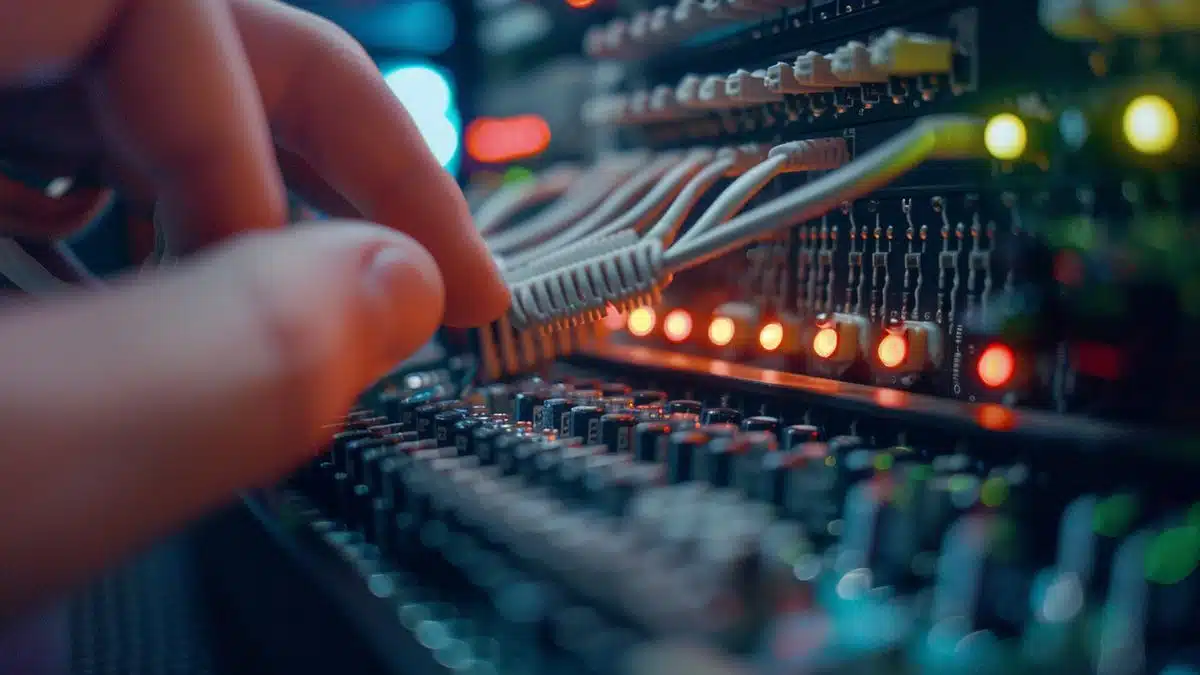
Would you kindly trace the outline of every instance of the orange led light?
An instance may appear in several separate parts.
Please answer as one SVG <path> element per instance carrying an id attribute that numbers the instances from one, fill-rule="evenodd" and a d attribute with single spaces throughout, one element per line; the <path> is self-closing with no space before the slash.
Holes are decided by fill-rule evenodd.
<path id="1" fill-rule="evenodd" d="M 691 334 L 693 327 L 693 322 L 689 312 L 682 309 L 676 309 L 668 313 L 664 320 L 664 333 L 669 341 L 678 343 L 687 339 Z"/>
<path id="2" fill-rule="evenodd" d="M 476 161 L 484 163 L 503 163 L 537 155 L 548 148 L 551 138 L 551 132 L 546 120 L 536 115 L 521 115 L 507 118 L 478 118 L 469 124 L 464 134 L 464 142 L 468 155 Z"/>
<path id="3" fill-rule="evenodd" d="M 977 363 L 977 373 L 981 382 L 988 387 L 995 388 L 1004 386 L 1010 382 L 1015 372 L 1016 360 L 1012 350 L 1003 344 L 994 344 L 987 347 L 982 353 Z"/>
<path id="4" fill-rule="evenodd" d="M 767 324 L 760 330 L 759 337 L 760 346 L 767 351 L 774 351 L 782 345 L 784 336 L 784 330 L 782 325 L 777 322 L 772 322 Z"/>
<path id="5" fill-rule="evenodd" d="M 815 354 L 822 358 L 828 358 L 832 356 L 838 347 L 839 339 L 837 331 L 833 328 L 821 328 L 814 337 L 812 347 Z"/>
<path id="6" fill-rule="evenodd" d="M 630 312 L 627 319 L 627 324 L 629 332 L 635 336 L 640 337 L 644 337 L 650 335 L 654 330 L 656 323 L 656 316 L 653 310 L 647 307 L 640 307 Z"/>
<path id="7" fill-rule="evenodd" d="M 577 9 L 585 9 L 595 4 L 595 0 L 566 0 L 566 4 L 571 7 Z"/>
<path id="8" fill-rule="evenodd" d="M 726 346 L 732 342 L 735 334 L 735 325 L 732 319 L 725 317 L 716 317 L 711 321 L 708 331 L 708 336 L 713 345 L 720 346 Z"/>
<path id="9" fill-rule="evenodd" d="M 891 368 L 895 368 L 902 364 L 907 356 L 907 351 L 908 347 L 906 339 L 902 335 L 890 334 L 886 334 L 880 342 L 877 348 L 877 354 L 879 361 L 884 367 Z"/>

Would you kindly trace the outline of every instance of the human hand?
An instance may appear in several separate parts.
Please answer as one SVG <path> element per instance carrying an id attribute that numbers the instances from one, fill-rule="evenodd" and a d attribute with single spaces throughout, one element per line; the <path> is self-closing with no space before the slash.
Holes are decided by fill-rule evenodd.
<path id="1" fill-rule="evenodd" d="M 452 180 L 427 151 L 413 124 L 359 46 L 330 24 L 270 0 L 22 0 L 0 3 L 0 117 L 0 155 L 66 168 L 100 165 L 140 196 L 157 203 L 180 250 L 201 252 L 177 266 L 86 293 L 69 294 L 0 314 L 0 429 L 0 621 L 61 590 L 246 487 L 268 481 L 305 459 L 319 441 L 319 427 L 341 414 L 360 391 L 427 340 L 441 323 L 472 326 L 493 319 L 507 307 L 507 292 Z M 78 190 L 59 201 L 8 186 L 1 197 L 0 233 L 59 237 L 103 192 Z M 329 212 L 388 225 L 340 222 L 284 229 L 283 169 L 291 186 Z"/>

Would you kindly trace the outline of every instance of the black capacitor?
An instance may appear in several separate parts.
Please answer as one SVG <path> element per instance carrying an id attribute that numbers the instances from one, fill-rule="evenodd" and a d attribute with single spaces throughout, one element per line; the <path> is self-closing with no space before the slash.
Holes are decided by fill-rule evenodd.
<path id="1" fill-rule="evenodd" d="M 667 421 L 672 427 L 673 431 L 680 431 L 693 430 L 698 427 L 698 417 L 688 414 L 675 414 L 668 417 Z"/>
<path id="2" fill-rule="evenodd" d="M 682 415 L 699 417 L 702 411 L 703 407 L 699 401 L 689 400 L 672 400 L 664 405 L 664 413 L 668 415 Z"/>
<path id="3" fill-rule="evenodd" d="M 568 434 L 573 437 L 579 437 L 584 439 L 584 443 L 589 445 L 601 443 L 600 422 L 605 413 L 604 408 L 596 405 L 580 405 L 572 408 L 569 415 Z"/>
<path id="4" fill-rule="evenodd" d="M 487 465 L 495 463 L 494 444 L 497 439 L 504 433 L 501 426 L 485 423 L 474 430 L 473 434 L 474 438 L 474 445 L 473 443 L 474 454 L 479 457 L 482 464 Z"/>
<path id="5" fill-rule="evenodd" d="M 767 431 L 778 434 L 780 426 L 780 422 L 777 418 L 768 416 L 756 416 L 747 418 L 742 421 L 742 429 L 745 431 Z"/>
<path id="6" fill-rule="evenodd" d="M 775 434 L 767 431 L 750 431 L 744 432 L 739 436 L 748 442 L 750 450 L 754 452 L 760 456 L 766 453 L 778 451 L 778 442 Z"/>
<path id="7" fill-rule="evenodd" d="M 804 443 L 820 441 L 820 434 L 819 430 L 816 426 L 804 424 L 798 424 L 787 427 L 783 433 L 783 445 L 785 450 L 790 450 Z"/>
<path id="8" fill-rule="evenodd" d="M 404 425 L 397 423 L 374 424 L 368 427 L 368 431 L 380 437 L 388 437 L 406 431 Z"/>
<path id="9" fill-rule="evenodd" d="M 520 476 L 532 484 L 536 485 L 544 483 L 544 477 L 541 473 L 548 461 L 559 456 L 568 446 L 560 442 L 541 439 L 534 439 L 518 446 L 513 456 L 513 465 L 511 471 Z M 542 455 L 547 455 L 543 459 Z"/>
<path id="10" fill-rule="evenodd" d="M 430 390 L 425 390 L 411 395 L 398 401 L 395 407 L 395 417 L 389 416 L 391 420 L 404 425 L 407 429 L 415 430 L 417 422 L 416 410 L 422 406 L 435 402 L 434 393 Z"/>
<path id="11" fill-rule="evenodd" d="M 665 422 L 654 421 L 638 423 L 634 431 L 634 450 L 636 459 L 643 462 L 656 463 L 665 460 L 665 447 L 670 435 L 673 431 L 671 425 Z"/>
<path id="12" fill-rule="evenodd" d="M 434 417 L 448 407 L 443 403 L 430 403 L 422 405 L 416 409 L 416 430 L 420 438 L 425 439 L 435 439 L 434 422 Z"/>
<path id="13" fill-rule="evenodd" d="M 572 406 L 572 402 L 564 397 L 545 400 L 542 410 L 542 418 L 540 426 L 541 430 L 552 430 L 565 435 L 569 429 L 569 413 Z"/>
<path id="14" fill-rule="evenodd" d="M 739 428 L 734 424 L 724 423 L 718 424 L 706 424 L 697 428 L 701 432 L 706 434 L 711 438 L 726 438 L 733 437 L 739 434 Z"/>
<path id="15" fill-rule="evenodd" d="M 705 481 L 714 487 L 722 488 L 734 487 L 739 472 L 738 464 L 743 462 L 751 452 L 751 445 L 743 438 L 717 438 L 698 448 L 694 457 L 695 464 L 693 468 L 695 477 Z"/>
<path id="16" fill-rule="evenodd" d="M 483 425 L 482 421 L 476 418 L 469 418 L 458 421 L 454 426 L 452 437 L 452 444 L 456 449 L 459 455 L 475 455 L 475 431 Z"/>
<path id="17" fill-rule="evenodd" d="M 628 395 L 633 401 L 635 406 L 641 407 L 661 404 L 666 401 L 668 396 L 666 392 L 654 390 L 637 390 Z"/>
<path id="18" fill-rule="evenodd" d="M 516 473 L 515 457 L 518 447 L 530 439 L 518 433 L 508 433 L 497 438 L 493 443 L 493 463 L 501 467 L 502 472 L 506 475 L 512 475 Z"/>
<path id="19" fill-rule="evenodd" d="M 434 420 L 434 440 L 442 447 L 454 447 L 453 429 L 455 425 L 466 417 L 465 411 L 457 410 L 446 410 L 435 415 Z"/>
<path id="20" fill-rule="evenodd" d="M 486 403 L 489 409 L 495 413 L 508 413 L 511 409 L 511 400 L 512 392 L 510 386 L 503 384 L 494 384 L 487 387 L 483 392 Z"/>
<path id="21" fill-rule="evenodd" d="M 636 495 L 642 491 L 663 484 L 665 477 L 663 464 L 633 461 L 620 463 L 613 466 L 604 474 L 589 476 L 588 491 L 595 495 L 594 505 L 613 516 L 623 516 L 627 511 L 628 505 Z"/>
<path id="22" fill-rule="evenodd" d="M 610 453 L 626 454 L 633 452 L 635 443 L 634 431 L 638 424 L 635 416 L 628 413 L 607 413 L 600 418 L 600 433 L 601 441 L 608 449 Z"/>
<path id="23" fill-rule="evenodd" d="M 695 478 L 695 468 L 693 464 L 694 459 L 709 439 L 705 434 L 693 430 L 676 432 L 671 435 L 667 447 L 667 479 L 669 483 L 675 484 L 687 482 Z"/>
<path id="24" fill-rule="evenodd" d="M 531 424 L 540 420 L 542 405 L 546 400 L 546 396 L 540 392 L 520 392 L 514 398 L 514 419 L 519 422 L 527 422 Z"/>
<path id="25" fill-rule="evenodd" d="M 622 412 L 632 410 L 634 406 L 632 398 L 625 396 L 609 396 L 602 399 L 600 403 L 605 409 L 611 412 Z"/>
<path id="26" fill-rule="evenodd" d="M 561 452 L 558 460 L 557 475 L 553 478 L 555 490 L 561 499 L 568 500 L 576 500 L 584 498 L 585 490 L 586 470 L 592 460 L 597 458 L 605 461 L 613 459 L 606 454 L 606 448 L 602 446 L 587 445 L 565 449 Z"/>
<path id="27" fill-rule="evenodd" d="M 740 423 L 742 419 L 741 413 L 734 409 L 725 407 L 707 408 L 701 416 L 701 423 L 705 425 L 714 424 L 731 424 L 736 425 Z"/>

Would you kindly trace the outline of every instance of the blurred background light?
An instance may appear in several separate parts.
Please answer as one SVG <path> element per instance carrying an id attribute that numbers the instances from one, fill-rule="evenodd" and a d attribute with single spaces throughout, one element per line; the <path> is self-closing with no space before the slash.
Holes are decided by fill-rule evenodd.
<path id="1" fill-rule="evenodd" d="M 454 88 L 450 76 L 440 69 L 430 64 L 411 63 L 384 70 L 384 78 L 391 90 L 405 106 L 426 143 L 441 165 L 452 172 L 456 171 L 461 143 L 461 128 L 460 115 L 455 102 Z"/>

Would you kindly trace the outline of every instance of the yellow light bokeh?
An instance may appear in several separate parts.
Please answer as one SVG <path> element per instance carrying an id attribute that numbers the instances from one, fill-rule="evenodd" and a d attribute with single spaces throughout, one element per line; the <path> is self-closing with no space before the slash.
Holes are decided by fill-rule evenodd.
<path id="1" fill-rule="evenodd" d="M 1025 152 L 1028 141 L 1028 133 L 1024 122 L 1014 114 L 1008 113 L 1004 113 L 993 116 L 988 122 L 984 131 L 984 141 L 987 152 L 997 159 L 1008 161 L 1017 159 Z"/>
<path id="2" fill-rule="evenodd" d="M 784 328 L 779 322 L 772 322 L 767 324 L 760 330 L 759 337 L 760 346 L 767 351 L 774 351 L 782 345 L 784 337 Z"/>
<path id="3" fill-rule="evenodd" d="M 1127 141 L 1134 150 L 1146 155 L 1158 155 L 1170 151 L 1178 140 L 1180 128 L 1178 114 L 1170 102 L 1158 95 L 1144 95 L 1136 98 L 1126 107 L 1122 120 L 1122 130 Z"/>
<path id="4" fill-rule="evenodd" d="M 693 322 L 690 313 L 682 309 L 675 309 L 668 313 L 664 320 L 664 333 L 668 339 L 673 342 L 682 342 L 690 336 L 693 328 Z"/>
<path id="5" fill-rule="evenodd" d="M 629 332 L 635 336 L 640 337 L 644 337 L 650 335 L 654 330 L 656 323 L 656 316 L 653 310 L 647 307 L 641 307 L 631 311 L 628 316 L 627 325 Z"/>
<path id="6" fill-rule="evenodd" d="M 710 341 L 717 346 L 726 346 L 730 344 L 734 337 L 736 328 L 733 320 L 727 317 L 715 317 L 711 322 L 708 329 L 708 336 Z"/>
<path id="7" fill-rule="evenodd" d="M 877 355 L 880 362 L 884 367 L 890 368 L 894 368 L 902 364 L 907 356 L 908 347 L 907 342 L 903 336 L 892 334 L 887 334 L 880 342 L 877 349 Z"/>
<path id="8" fill-rule="evenodd" d="M 829 358 L 834 354 L 838 346 L 839 338 L 836 330 L 832 328 L 823 328 L 815 334 L 813 341 L 813 352 L 818 356 L 822 358 Z"/>

